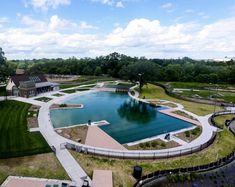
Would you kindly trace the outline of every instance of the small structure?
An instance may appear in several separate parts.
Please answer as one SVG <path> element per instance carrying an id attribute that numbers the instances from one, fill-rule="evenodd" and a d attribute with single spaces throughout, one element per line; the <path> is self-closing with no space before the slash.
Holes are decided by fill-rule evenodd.
<path id="1" fill-rule="evenodd" d="M 142 167 L 138 166 L 134 166 L 133 171 L 133 177 L 138 180 L 142 177 Z"/>
<path id="2" fill-rule="evenodd" d="M 41 93 L 45 93 L 46 92 L 59 90 L 59 85 L 56 83 L 52 83 L 47 81 L 47 80 L 43 75 L 39 75 L 33 76 L 25 74 L 26 73 L 22 70 L 18 70 L 20 69 L 16 70 L 16 75 L 12 76 L 9 80 L 6 87 L 7 93 L 7 94 L 11 96 L 15 96 L 26 97 L 26 98 L 35 96 Z"/>

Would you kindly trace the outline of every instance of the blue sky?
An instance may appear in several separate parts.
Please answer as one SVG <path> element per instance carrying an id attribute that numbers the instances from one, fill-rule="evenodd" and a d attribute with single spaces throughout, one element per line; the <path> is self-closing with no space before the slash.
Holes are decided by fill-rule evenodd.
<path id="1" fill-rule="evenodd" d="M 167 1 L 163 0 L 13 0 L 9 1 L 5 0 L 0 0 L 1 5 L 0 18 L 0 46 L 5 51 L 7 59 L 27 59 L 47 57 L 50 58 L 60 57 L 67 58 L 72 56 L 81 57 L 93 57 L 110 53 L 115 51 L 133 56 L 145 56 L 151 58 L 175 58 L 187 56 L 194 58 L 223 58 L 226 56 L 235 56 L 235 0 L 228 0 L 224 1 L 216 0 L 171 0 Z"/>

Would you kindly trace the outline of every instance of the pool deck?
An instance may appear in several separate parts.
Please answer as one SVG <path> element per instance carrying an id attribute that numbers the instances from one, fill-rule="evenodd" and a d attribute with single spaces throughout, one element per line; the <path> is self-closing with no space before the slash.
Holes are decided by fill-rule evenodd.
<path id="1" fill-rule="evenodd" d="M 162 113 L 178 119 L 181 119 L 182 120 L 198 126 L 201 126 L 200 122 L 186 117 L 173 113 L 175 111 L 179 111 L 176 109 L 167 109 L 163 110 L 160 110 L 158 111 Z"/>
<path id="2" fill-rule="evenodd" d="M 93 173 L 93 177 L 91 185 L 91 187 L 113 187 L 112 171 L 110 170 L 94 170 Z"/>
<path id="3" fill-rule="evenodd" d="M 119 143 L 102 130 L 99 127 L 95 126 L 89 126 L 85 142 L 86 145 L 97 147 L 112 149 L 119 150 L 126 150 L 126 148 L 124 147 Z"/>

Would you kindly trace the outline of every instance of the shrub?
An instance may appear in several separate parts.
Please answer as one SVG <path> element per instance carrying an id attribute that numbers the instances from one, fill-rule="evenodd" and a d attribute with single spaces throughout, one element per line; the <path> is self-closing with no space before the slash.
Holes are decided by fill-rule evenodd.
<path id="1" fill-rule="evenodd" d="M 150 147 L 151 146 L 149 142 L 146 142 L 145 145 L 146 147 Z"/>
<path id="2" fill-rule="evenodd" d="M 196 127 L 198 128 L 193 129 L 191 133 L 194 135 L 196 135 L 200 132 L 200 128 Z"/>
<path id="3" fill-rule="evenodd" d="M 142 143 L 139 144 L 140 148 L 144 148 L 144 144 Z"/>
<path id="4" fill-rule="evenodd" d="M 161 145 L 162 147 L 166 147 L 166 143 L 164 142 L 162 142 Z"/>
<path id="5" fill-rule="evenodd" d="M 67 107 L 67 104 L 60 104 L 59 107 Z"/>
<path id="6" fill-rule="evenodd" d="M 186 137 L 190 137 L 190 132 L 188 131 L 186 131 L 185 134 Z"/>
<path id="7" fill-rule="evenodd" d="M 151 142 L 151 146 L 154 147 L 156 147 L 160 144 L 156 141 L 152 141 L 154 142 Z"/>

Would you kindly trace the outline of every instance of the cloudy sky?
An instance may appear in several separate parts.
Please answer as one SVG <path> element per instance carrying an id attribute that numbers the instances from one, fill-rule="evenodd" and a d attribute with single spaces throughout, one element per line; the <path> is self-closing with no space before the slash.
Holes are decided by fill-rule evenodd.
<path id="1" fill-rule="evenodd" d="M 84 57 L 93 57 L 101 55 L 105 55 L 115 51 L 124 54 L 134 56 L 145 56 L 149 58 L 175 58 L 187 56 L 199 59 L 231 57 L 235 56 L 235 0 L 139 0 L 9 0 L 0 0 L 0 47 L 2 47 L 8 59 L 17 59 L 48 58 L 61 57 L 66 58 L 74 56 L 79 58 Z"/>

